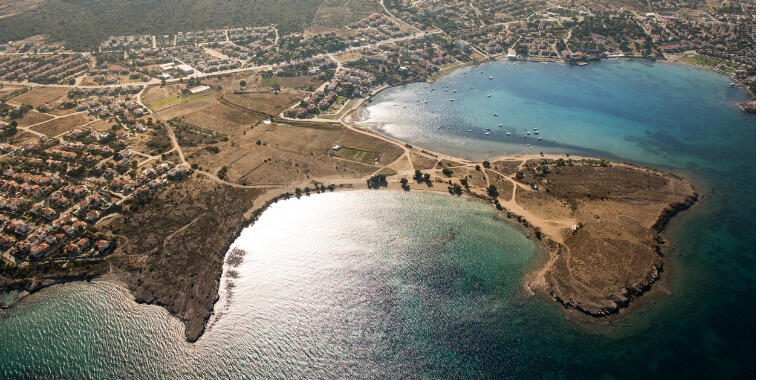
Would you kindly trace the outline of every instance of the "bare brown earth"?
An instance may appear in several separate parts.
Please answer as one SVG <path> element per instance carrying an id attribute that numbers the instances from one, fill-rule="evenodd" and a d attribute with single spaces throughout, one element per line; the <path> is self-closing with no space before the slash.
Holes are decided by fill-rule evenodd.
<path id="1" fill-rule="evenodd" d="M 86 113 L 78 113 L 76 114 L 59 118 L 36 125 L 30 129 L 44 134 L 50 137 L 56 136 L 62 133 L 67 132 L 92 120 Z"/>
<path id="2" fill-rule="evenodd" d="M 192 165 L 195 171 L 190 177 L 162 189 L 144 204 L 126 201 L 121 214 L 98 225 L 118 237 L 117 249 L 105 262 L 79 263 L 69 268 L 31 267 L 23 273 L 0 273 L 0 288 L 16 287 L 32 290 L 57 282 L 90 279 L 109 270 L 127 285 L 137 301 L 160 305 L 184 322 L 188 341 L 198 340 L 217 300 L 223 257 L 234 238 L 273 200 L 301 191 L 305 194 L 326 191 L 321 186 L 338 189 L 367 188 L 370 177 L 385 174 L 385 180 L 375 187 L 397 190 L 434 192 L 466 195 L 491 204 L 506 216 L 526 227 L 550 252 L 549 261 L 526 281 L 528 290 L 545 292 L 565 306 L 597 317 L 615 313 L 651 286 L 661 275 L 665 242 L 660 234 L 671 217 L 697 200 L 693 188 L 685 179 L 655 170 L 602 161 L 558 156 L 521 156 L 496 158 L 488 164 L 427 152 L 340 120 L 329 122 L 283 120 L 275 115 L 301 95 L 297 89 L 285 87 L 280 94 L 254 89 L 239 94 L 239 77 L 215 80 L 209 93 L 172 103 L 182 89 L 180 85 L 148 88 L 140 101 L 155 105 L 150 116 L 166 124 L 136 137 L 131 148 L 145 155 L 164 154 L 168 159 Z M 39 130 L 51 116 L 31 111 L 20 122 L 21 126 L 38 124 Z M 15 135 L 10 142 L 40 138 L 26 131 Z M 175 117 L 192 127 L 176 128 L 168 121 Z M 93 129 L 109 128 L 109 122 L 92 123 Z M 52 125 L 62 123 L 76 115 L 48 122 Z M 430 178 L 413 178 L 417 169 Z M 148 149 L 149 143 L 161 143 L 158 149 Z M 492 185 L 496 192 L 486 190 Z"/>
<path id="3" fill-rule="evenodd" d="M 200 176 L 194 176 L 159 192 L 148 205 L 129 205 L 123 216 L 111 221 L 109 227 L 114 234 L 125 236 L 125 243 L 119 246 L 112 256 L 113 269 L 127 285 L 138 302 L 160 305 L 184 322 L 186 328 L 186 336 L 189 341 L 196 341 L 202 333 L 218 296 L 218 288 L 224 256 L 229 246 L 245 224 L 244 215 L 262 191 L 255 189 L 242 189 L 222 185 Z"/>
<path id="4" fill-rule="evenodd" d="M 632 298 L 648 290 L 659 277 L 663 267 L 663 239 L 660 233 L 671 216 L 696 201 L 697 196 L 691 184 L 683 178 L 653 170 L 619 164 L 577 163 L 572 166 L 558 166 L 555 161 L 531 161 L 524 166 L 522 184 L 538 184 L 539 190 L 518 189 L 516 197 L 522 206 L 538 219 L 569 220 L 578 226 L 577 230 L 561 229 L 559 236 L 547 236 L 553 242 L 559 244 L 554 256 L 533 283 L 542 284 L 552 297 L 560 303 L 594 316 L 601 316 L 617 312 L 628 304 Z M 547 174 L 540 174 L 542 166 L 547 168 Z"/>

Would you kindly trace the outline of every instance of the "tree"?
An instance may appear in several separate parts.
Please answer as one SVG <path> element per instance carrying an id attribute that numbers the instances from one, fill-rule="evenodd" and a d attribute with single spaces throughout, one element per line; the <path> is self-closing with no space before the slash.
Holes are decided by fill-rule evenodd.
<path id="1" fill-rule="evenodd" d="M 490 169 L 491 165 L 489 161 L 483 161 L 483 167 L 488 169 L 489 167 Z"/>
<path id="2" fill-rule="evenodd" d="M 487 191 L 489 196 L 493 198 L 499 197 L 498 196 L 499 194 L 497 189 L 495 185 L 492 184 L 488 186 Z"/>
<path id="3" fill-rule="evenodd" d="M 453 171 L 451 169 L 447 168 L 443 168 L 442 173 L 448 177 L 451 177 L 453 173 Z"/>
<path id="4" fill-rule="evenodd" d="M 247 86 L 247 81 L 245 80 L 240 80 L 240 82 L 239 82 L 241 90 Z"/>

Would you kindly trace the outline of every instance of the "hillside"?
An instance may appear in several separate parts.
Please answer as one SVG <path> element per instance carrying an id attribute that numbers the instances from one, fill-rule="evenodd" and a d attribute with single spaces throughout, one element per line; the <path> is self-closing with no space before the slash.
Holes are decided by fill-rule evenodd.
<path id="1" fill-rule="evenodd" d="M 43 34 L 50 35 L 52 40 L 65 42 L 67 47 L 74 50 L 95 50 L 101 41 L 112 35 L 145 34 L 157 34 L 218 28 L 230 26 L 262 25 L 277 24 L 279 29 L 285 33 L 301 29 L 311 23 L 321 0 L 166 0 L 162 1 L 146 0 L 49 0 L 38 8 L 0 19 L 0 42 L 22 39 L 29 36 Z"/>

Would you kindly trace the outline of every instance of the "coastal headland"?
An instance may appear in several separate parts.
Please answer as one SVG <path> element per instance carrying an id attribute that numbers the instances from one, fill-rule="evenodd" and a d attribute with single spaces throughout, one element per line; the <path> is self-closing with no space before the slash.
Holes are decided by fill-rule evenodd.
<path id="1" fill-rule="evenodd" d="M 243 96 L 231 90 L 238 78 L 212 79 L 213 95 L 187 102 L 152 108 L 152 116 L 166 123 L 173 151 L 169 159 L 194 166 L 193 172 L 186 180 L 172 183 L 158 191 L 148 202 L 129 202 L 120 213 L 97 224 L 117 242 L 115 251 L 105 260 L 59 266 L 52 262 L 31 271 L 1 277 L 3 288 L 33 291 L 54 283 L 103 277 L 115 278 L 129 289 L 137 302 L 161 305 L 185 324 L 187 341 L 195 341 L 201 337 L 219 296 L 220 277 L 225 256 L 235 238 L 275 201 L 316 195 L 323 192 L 368 189 L 433 192 L 467 197 L 493 205 L 496 212 L 517 223 L 549 252 L 548 261 L 536 272 L 526 274 L 525 287 L 528 292 L 545 294 L 569 309 L 599 317 L 616 313 L 652 286 L 661 275 L 668 245 L 661 234 L 671 217 L 692 205 L 699 198 L 687 179 L 654 169 L 586 157 L 563 155 L 522 155 L 495 157 L 488 161 L 471 161 L 425 150 L 356 125 L 353 121 L 360 102 L 332 121 L 274 118 L 240 101 Z M 184 120 L 229 136 L 212 150 L 189 141 L 188 132 L 177 120 Z M 169 92 L 173 88 L 154 86 L 139 94 L 139 101 Z M 285 91 L 281 99 L 274 97 L 268 101 L 291 102 Z"/>

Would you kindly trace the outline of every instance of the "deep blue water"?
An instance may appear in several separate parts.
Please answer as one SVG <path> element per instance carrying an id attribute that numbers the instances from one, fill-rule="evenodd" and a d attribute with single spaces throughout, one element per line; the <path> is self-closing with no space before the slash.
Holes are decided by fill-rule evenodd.
<path id="1" fill-rule="evenodd" d="M 526 272 L 541 259 L 530 240 L 512 226 L 495 219 L 492 209 L 476 202 L 439 195 L 376 191 L 317 195 L 275 204 L 233 244 L 248 252 L 239 268 L 226 266 L 220 301 L 209 329 L 195 345 L 184 342 L 182 325 L 159 307 L 135 304 L 124 289 L 108 284 L 73 284 L 54 287 L 29 297 L 10 310 L 0 312 L 0 377 L 119 378 L 319 378 L 351 377 L 474 378 L 664 378 L 748 377 L 754 374 L 755 289 L 755 118 L 733 107 L 744 95 L 718 74 L 682 66 L 631 61 L 600 62 L 582 68 L 559 65 L 497 63 L 462 70 L 433 84 L 412 84 L 380 94 L 368 108 L 368 117 L 383 131 L 429 149 L 475 158 L 526 151 L 585 153 L 664 167 L 689 175 L 706 197 L 694 208 L 675 219 L 666 234 L 676 247 L 668 255 L 663 287 L 670 294 L 647 295 L 613 323 L 580 323 L 567 321 L 561 307 L 543 298 L 526 295 L 521 286 Z M 538 127 L 543 141 L 512 136 Z"/>

